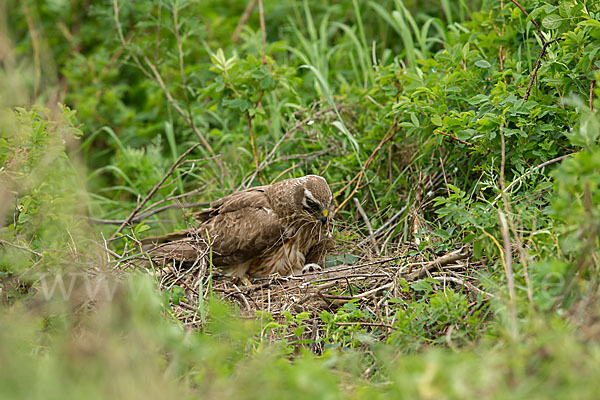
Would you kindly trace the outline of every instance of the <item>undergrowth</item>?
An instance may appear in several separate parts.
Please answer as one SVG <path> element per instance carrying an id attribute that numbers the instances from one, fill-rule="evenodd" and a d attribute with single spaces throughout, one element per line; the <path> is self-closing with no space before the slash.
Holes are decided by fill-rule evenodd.
<path id="1" fill-rule="evenodd" d="M 248 1 L 51 2 L 10 0 L 0 4 L 0 83 L 4 89 L 0 101 L 0 389 L 3 398 L 145 397 L 304 398 L 541 398 L 556 397 L 593 398 L 598 391 L 599 339 L 600 138 L 599 90 L 600 3 L 586 0 L 460 1 L 257 1 L 248 21 L 240 20 Z M 240 318 L 230 304 L 210 295 L 192 311 L 201 319 L 201 329 L 191 329 L 176 318 L 172 306 L 182 301 L 183 285 L 159 292 L 159 282 L 141 271 L 124 270 L 137 238 L 185 228 L 192 209 L 237 189 L 310 173 L 326 176 L 335 194 L 337 247 L 328 264 L 353 264 L 358 259 L 382 259 L 409 247 L 408 256 L 430 260 L 462 247 L 471 253 L 480 290 L 493 296 L 472 296 L 459 285 L 442 285 L 433 278 L 397 282 L 403 296 L 389 299 L 393 313 L 384 318 L 358 300 L 311 317 L 324 326 L 323 353 L 316 356 L 304 336 L 309 315 L 289 312 L 278 320 L 264 310 L 255 320 Z M 353 199 L 367 212 L 368 229 Z M 149 200 L 148 195 L 165 174 L 167 178 Z M 136 216 L 130 213 L 146 200 Z M 179 157 L 196 144 L 180 163 Z"/>

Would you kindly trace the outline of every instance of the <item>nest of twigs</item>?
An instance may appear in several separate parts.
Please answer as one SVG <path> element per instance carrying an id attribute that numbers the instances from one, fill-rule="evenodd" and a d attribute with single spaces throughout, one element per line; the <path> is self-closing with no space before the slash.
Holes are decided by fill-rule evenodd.
<path id="1" fill-rule="evenodd" d="M 186 292 L 171 304 L 174 313 L 185 327 L 200 328 L 203 322 L 199 310 L 200 303 L 213 294 L 232 304 L 241 317 L 254 318 L 262 311 L 270 313 L 276 321 L 283 321 L 287 311 L 293 315 L 304 312 L 309 313 L 309 321 L 305 321 L 305 325 L 311 328 L 304 331 L 303 338 L 310 340 L 315 351 L 320 351 L 318 343 L 324 325 L 319 316 L 324 309 L 333 314 L 340 307 L 351 301 L 370 310 L 371 314 L 379 316 L 380 322 L 348 322 L 347 325 L 358 324 L 375 327 L 381 335 L 385 329 L 391 329 L 393 314 L 389 307 L 400 299 L 409 300 L 410 294 L 402 290 L 401 281 L 412 282 L 428 277 L 438 282 L 441 287 L 451 286 L 456 290 L 461 290 L 474 297 L 479 296 L 492 297 L 478 287 L 474 272 L 483 265 L 471 263 L 469 248 L 463 248 L 440 255 L 429 253 L 416 253 L 408 246 L 393 257 L 364 259 L 352 265 L 337 265 L 301 276 L 256 278 L 248 285 L 217 270 L 211 271 L 206 262 L 198 262 L 184 269 L 172 264 L 153 269 L 158 276 L 161 289 L 170 291 L 176 284 Z M 289 337 L 295 337 L 290 327 Z"/>

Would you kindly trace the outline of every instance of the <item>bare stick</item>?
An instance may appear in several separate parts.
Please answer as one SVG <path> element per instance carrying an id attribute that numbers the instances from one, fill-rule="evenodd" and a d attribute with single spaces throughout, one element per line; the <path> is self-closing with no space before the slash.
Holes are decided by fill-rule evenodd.
<path id="1" fill-rule="evenodd" d="M 522 179 L 536 171 L 544 167 L 560 161 L 566 158 L 571 156 L 577 153 L 573 153 L 564 155 L 551 160 L 545 162 L 537 166 L 532 168 L 516 179 L 507 186 L 494 200 L 489 206 L 494 206 L 497 202 L 503 195 L 505 193 L 509 191 L 515 184 L 519 183 Z"/>
<path id="2" fill-rule="evenodd" d="M 336 325 L 341 326 L 351 326 L 360 325 L 367 326 L 380 327 L 384 327 L 390 329 L 395 329 L 394 326 L 382 323 L 378 323 L 360 322 L 335 322 Z"/>
<path id="3" fill-rule="evenodd" d="M 247 178 L 247 183 L 244 183 L 238 187 L 238 190 L 244 187 L 249 187 L 252 183 L 256 177 L 258 173 L 264 169 L 268 164 L 268 160 L 273 157 L 276 152 L 281 145 L 287 138 L 290 134 L 297 130 L 304 125 L 319 118 L 325 113 L 331 110 L 331 108 L 327 108 L 319 111 L 313 115 L 308 117 L 301 121 L 297 122 L 294 126 L 284 133 L 284 134 L 275 145 L 264 159 L 260 163 L 258 167 L 252 174 L 248 180 Z"/>
<path id="4" fill-rule="evenodd" d="M 324 294 L 323 297 L 328 298 L 339 300 L 348 300 L 359 299 L 367 297 L 383 290 L 386 290 L 392 288 L 394 284 L 394 282 L 390 282 L 390 283 L 384 285 L 365 292 L 359 294 L 354 296 L 346 296 L 328 295 Z"/>
<path id="5" fill-rule="evenodd" d="M 266 42 L 266 31 L 264 15 L 263 3 L 262 0 L 258 0 L 259 10 L 260 27 L 262 39 L 263 46 Z"/>
<path id="6" fill-rule="evenodd" d="M 236 291 L 243 301 L 248 311 L 251 311 L 251 307 L 246 298 L 238 286 L 234 284 L 232 284 Z"/>
<path id="7" fill-rule="evenodd" d="M 333 214 L 335 216 L 347 203 L 354 195 L 358 190 L 366 169 L 373 160 L 375 156 L 385 143 L 392 139 L 398 130 L 397 125 L 399 115 L 397 115 L 392 125 L 377 146 L 373 151 L 362 167 L 356 178 L 356 184 L 354 188 L 350 194 L 336 209 Z"/>
<path id="8" fill-rule="evenodd" d="M 524 101 L 527 101 L 530 95 L 533 83 L 536 77 L 538 71 L 541 65 L 541 61 L 544 56 L 548 46 L 553 43 L 557 41 L 562 40 L 562 37 L 561 37 L 543 43 L 543 45 L 531 75 L 524 97 Z"/>
<path id="9" fill-rule="evenodd" d="M 281 177 L 290 172 L 298 168 L 308 164 L 320 156 L 328 153 L 330 149 L 326 149 L 328 150 L 316 152 L 311 156 L 303 159 L 301 162 L 293 164 L 293 165 L 287 168 L 276 176 L 270 183 L 271 184 L 272 184 L 278 181 Z"/>
<path id="10" fill-rule="evenodd" d="M 338 272 L 355 269 L 373 265 L 382 264 L 400 259 L 401 258 L 406 258 L 406 255 L 397 256 L 380 260 L 378 260 L 366 263 L 348 266 L 344 266 L 339 268 L 332 269 L 328 269 L 324 271 L 318 271 L 313 274 L 317 274 L 316 275 L 332 273 L 333 272 Z M 315 280 L 307 283 L 318 283 L 320 280 Z"/>
<path id="11" fill-rule="evenodd" d="M 195 130 L 195 125 L 192 116 L 191 105 L 189 99 L 186 81 L 186 78 L 184 66 L 183 49 L 179 31 L 179 26 L 177 4 L 173 4 L 173 20 L 177 46 L 178 52 L 179 63 L 179 67 L 182 84 L 187 110 L 191 125 L 193 125 Z"/>
<path id="12" fill-rule="evenodd" d="M 232 42 L 237 42 L 243 28 L 248 21 L 258 1 L 259 0 L 250 0 L 239 21 L 237 25 L 231 38 Z"/>
<path id="13" fill-rule="evenodd" d="M 145 211 L 140 213 L 133 218 L 128 222 L 132 223 L 136 223 L 141 221 L 151 216 L 165 211 L 171 209 L 173 209 L 205 207 L 210 205 L 210 202 L 197 202 L 195 203 L 190 203 L 172 204 L 163 206 L 158 208 Z M 102 219 L 87 217 L 86 220 L 96 224 L 117 225 L 121 224 L 126 220 L 118 220 Z M 173 222 L 169 220 L 156 220 L 154 221 L 147 221 L 147 223 L 168 222 Z"/>
<path id="14" fill-rule="evenodd" d="M 0 239 L 0 244 L 6 245 L 25 251 L 30 253 L 38 257 L 42 257 L 42 254 L 31 249 L 8 241 L 3 239 Z"/>
<path id="15" fill-rule="evenodd" d="M 194 195 L 205 190 L 207 185 L 203 185 L 203 186 L 184 193 L 166 198 L 158 201 L 150 205 L 134 219 L 139 219 L 141 215 L 145 216 L 149 212 L 148 217 L 157 213 L 151 211 L 160 205 L 168 202 L 177 200 Z M 161 212 L 167 209 L 174 208 L 182 208 L 203 207 L 208 206 L 211 202 L 198 202 L 196 203 L 186 203 L 174 205 L 173 204 L 167 207 L 161 207 Z"/>
<path id="16" fill-rule="evenodd" d="M 590 84 L 589 97 L 589 108 L 592 112 L 593 110 L 593 104 L 594 90 L 596 81 L 594 80 L 592 80 Z"/>
<path id="17" fill-rule="evenodd" d="M 436 260 L 432 261 L 420 269 L 408 274 L 406 277 L 407 280 L 413 280 L 421 278 L 426 275 L 427 272 L 435 268 L 438 268 L 446 264 L 462 259 L 468 258 L 468 253 L 464 249 L 460 249 L 438 257 Z"/>
<path id="18" fill-rule="evenodd" d="M 125 39 L 119 17 L 119 11 L 118 0 L 113 0 L 114 17 L 120 41 L 141 71 L 150 79 L 155 82 L 160 86 L 168 100 L 175 110 L 179 113 L 201 141 L 204 148 L 213 156 L 216 156 L 212 148 L 202 133 L 198 129 L 193 122 L 193 118 L 184 111 L 175 100 L 167 88 L 162 78 L 155 65 L 143 54 L 142 58 L 150 70 L 146 69 L 138 57 L 130 49 L 128 41 Z M 215 161 L 220 169 L 223 176 L 226 173 L 221 161 L 217 158 Z"/>
<path id="19" fill-rule="evenodd" d="M 255 164 L 256 170 L 258 171 L 259 166 L 258 159 L 256 151 L 254 135 L 252 130 L 251 123 L 252 119 L 249 112 L 248 112 L 247 117 L 247 124 L 248 130 L 250 134 L 251 143 L 251 147 Z"/>
<path id="20" fill-rule="evenodd" d="M 510 307 L 513 323 L 516 327 L 516 308 L 515 303 L 516 295 L 515 290 L 514 275 L 512 267 L 512 248 L 508 230 L 508 227 L 505 215 L 499 208 L 498 210 L 498 214 L 500 221 L 500 227 L 504 245 L 505 273 L 506 275 L 510 301 Z"/>
<path id="21" fill-rule="evenodd" d="M 436 132 L 448 137 L 462 144 L 469 145 L 467 146 L 472 146 L 471 143 L 467 142 L 449 134 L 444 132 L 440 130 L 437 130 Z"/>
<path id="22" fill-rule="evenodd" d="M 389 278 L 389 274 L 364 273 L 362 274 L 352 274 L 341 276 L 337 276 L 329 278 L 319 278 L 318 281 L 310 281 L 312 282 L 316 282 L 320 283 L 323 282 L 339 281 L 343 279 L 346 280 L 349 290 L 351 290 L 349 283 L 348 278 L 352 279 L 357 278 Z M 316 275 L 313 272 L 312 275 Z M 323 288 L 320 285 L 319 288 Z M 325 272 L 330 272 L 329 270 Z"/>
<path id="23" fill-rule="evenodd" d="M 384 285 L 360 294 L 359 294 L 353 297 L 356 298 L 362 298 L 367 297 L 378 292 L 392 288 L 394 286 L 394 282 L 390 282 L 390 283 Z"/>
<path id="24" fill-rule="evenodd" d="M 365 223 L 369 233 L 369 237 L 378 255 L 381 253 L 379 247 L 375 238 L 373 230 L 370 222 L 365 212 L 357 198 L 353 198 L 354 202 L 357 209 L 362 218 Z"/>
<path id="25" fill-rule="evenodd" d="M 449 276 L 434 276 L 433 279 L 436 280 L 441 281 L 445 283 L 446 281 L 456 283 L 461 285 L 465 287 L 470 291 L 475 294 L 481 294 L 488 298 L 493 298 L 493 295 L 482 290 L 477 287 L 469 282 L 465 280 Z"/>
<path id="26" fill-rule="evenodd" d="M 42 73 L 40 57 L 40 46 L 39 42 L 38 33 L 34 25 L 26 2 L 21 2 L 24 12 L 30 36 L 33 49 L 34 57 L 35 76 L 34 87 L 34 97 L 38 96 L 41 83 L 41 77 Z"/>
<path id="27" fill-rule="evenodd" d="M 153 80 L 160 86 L 168 100 L 176 111 L 183 117 L 185 121 L 196 134 L 208 152 L 213 156 L 215 155 L 214 151 L 204 136 L 195 126 L 191 117 L 186 114 L 186 113 L 179 105 L 168 90 L 158 70 L 154 64 L 144 55 L 143 59 L 152 72 L 154 78 Z M 216 161 L 219 163 L 218 158 Z"/>
<path id="28" fill-rule="evenodd" d="M 406 205 L 401 209 L 393 216 L 379 228 L 374 232 L 375 237 L 376 236 L 380 234 L 382 232 L 389 226 L 400 216 L 405 212 L 408 206 L 409 205 Z"/>
<path id="29" fill-rule="evenodd" d="M 531 21 L 535 26 L 542 42 L 543 44 L 545 41 L 542 32 L 539 26 L 536 21 L 532 18 L 531 17 Z M 529 15 L 519 3 L 515 0 L 511 0 L 523 13 L 526 17 L 527 18 L 529 18 Z"/>
<path id="30" fill-rule="evenodd" d="M 523 267 L 525 282 L 526 280 L 528 298 L 532 306 L 533 304 L 533 293 L 529 277 L 525 252 L 521 239 L 518 233 L 514 222 L 510 215 L 512 215 L 509 197 L 505 190 L 505 182 L 504 178 L 505 174 L 506 150 L 505 137 L 502 125 L 500 126 L 501 146 L 501 161 L 499 181 L 500 185 L 501 193 L 503 197 L 503 203 L 507 218 L 508 224 L 513 234 L 514 239 L 519 255 L 520 260 Z"/>
<path id="31" fill-rule="evenodd" d="M 109 240 L 113 240 L 123 229 L 139 211 L 150 199 L 162 185 L 166 180 L 174 171 L 183 159 L 192 151 L 200 145 L 200 143 L 196 143 L 180 156 L 171 167 L 159 182 L 158 182 L 144 199 L 143 201 L 139 203 L 136 207 L 131 213 L 123 222 L 111 237 Z"/>

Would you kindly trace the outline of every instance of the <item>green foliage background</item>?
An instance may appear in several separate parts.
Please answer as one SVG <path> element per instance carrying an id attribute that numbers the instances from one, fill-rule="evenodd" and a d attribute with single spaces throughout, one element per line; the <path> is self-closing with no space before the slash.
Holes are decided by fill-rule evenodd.
<path id="1" fill-rule="evenodd" d="M 0 126 L 0 395 L 7 398 L 145 397 L 305 398 L 500 398 L 595 397 L 600 357 L 598 312 L 600 205 L 600 90 L 596 88 L 600 63 L 600 3 L 594 0 L 438 1 L 263 1 L 265 30 L 261 32 L 258 4 L 236 39 L 232 37 L 248 2 L 242 1 L 5 1 L 0 4 L 1 119 Z M 108 239 L 116 228 L 89 221 L 124 219 L 184 151 L 200 141 L 189 163 L 181 165 L 151 201 L 160 201 L 200 188 L 189 201 L 208 201 L 244 185 L 315 172 L 326 176 L 336 195 L 339 240 L 355 243 L 362 238 L 350 197 L 360 174 L 362 184 L 356 193 L 376 229 L 406 206 L 385 253 L 391 254 L 405 242 L 419 240 L 419 251 L 443 252 L 467 244 L 489 267 L 481 275 L 482 287 L 496 297 L 470 305 L 468 296 L 425 279 L 404 288 L 413 301 L 398 301 L 393 330 L 385 343 L 374 341 L 364 326 L 340 327 L 336 322 L 371 321 L 371 312 L 350 302 L 334 314 L 324 312 L 319 318 L 328 326 L 325 355 L 317 357 L 284 338 L 271 345 L 264 335 L 282 328 L 265 315 L 257 322 L 240 321 L 216 299 L 201 310 L 205 329 L 191 333 L 170 317 L 169 304 L 175 293 L 158 294 L 149 278 L 134 272 L 117 286 L 113 302 L 98 301 L 90 311 L 82 299 L 83 283 L 76 283 L 69 300 L 42 298 L 44 277 L 105 267 L 102 235 Z M 186 226 L 177 209 L 132 226 L 134 234 L 157 234 Z M 513 248 L 514 291 L 506 278 L 500 214 L 506 217 Z M 289 314 L 285 324 L 302 330 L 304 316 Z M 134 241 L 125 236 L 111 247 L 119 254 Z"/>

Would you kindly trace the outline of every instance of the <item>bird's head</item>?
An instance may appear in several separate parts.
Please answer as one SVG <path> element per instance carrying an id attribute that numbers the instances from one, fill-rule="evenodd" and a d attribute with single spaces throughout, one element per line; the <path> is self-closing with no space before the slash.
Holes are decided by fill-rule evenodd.
<path id="1" fill-rule="evenodd" d="M 308 175 L 299 179 L 299 184 L 295 187 L 294 194 L 294 202 L 297 208 L 301 210 L 304 214 L 308 214 L 325 224 L 328 222 L 331 216 L 332 193 L 326 181 L 323 177 L 315 175 Z"/>

